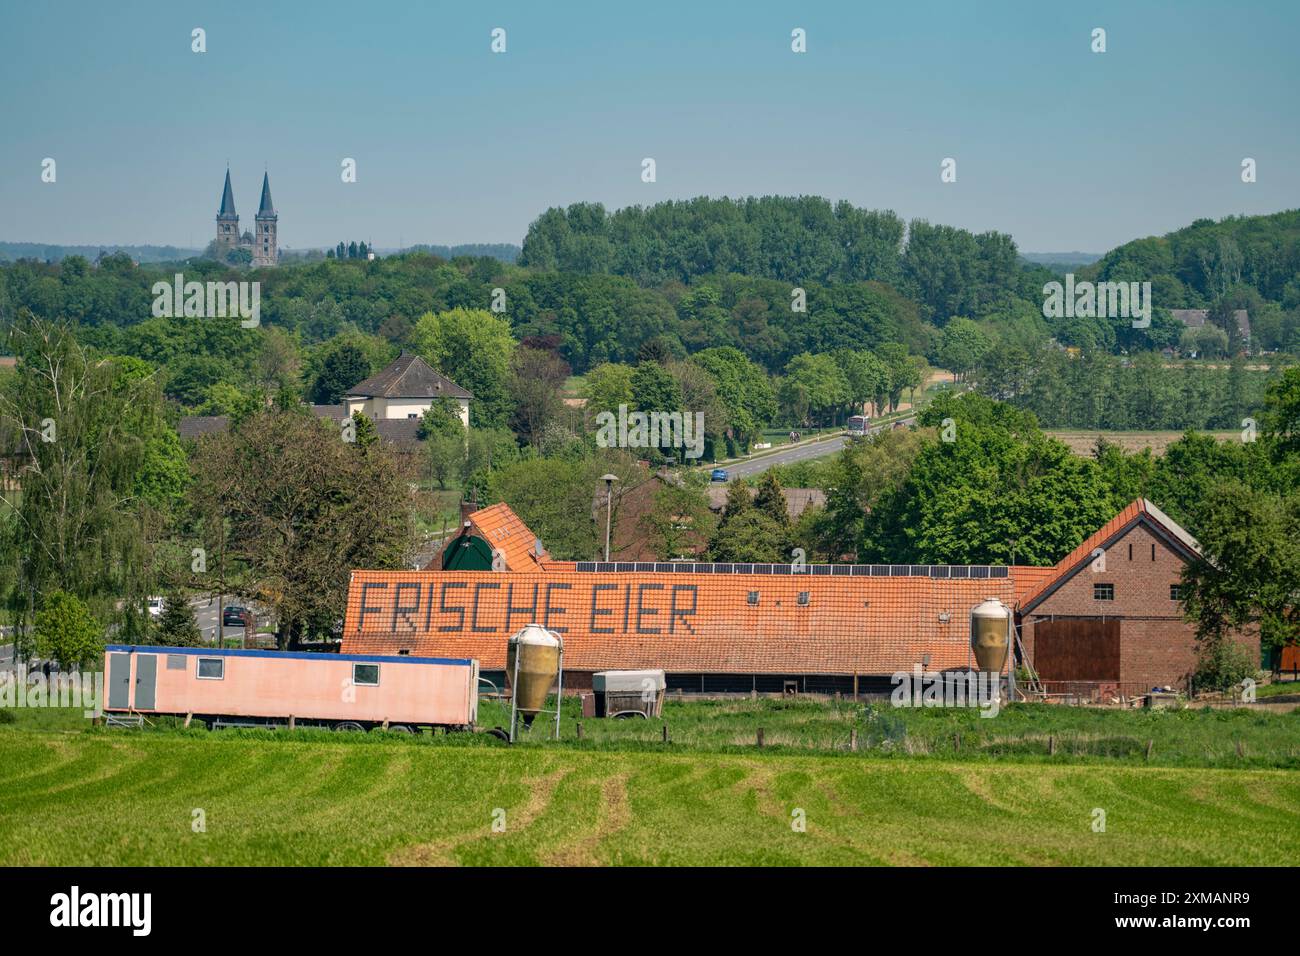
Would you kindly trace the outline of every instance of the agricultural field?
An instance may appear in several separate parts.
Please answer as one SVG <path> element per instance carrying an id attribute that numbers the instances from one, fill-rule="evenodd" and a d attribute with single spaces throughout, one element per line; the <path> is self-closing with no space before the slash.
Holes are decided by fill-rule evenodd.
<path id="1" fill-rule="evenodd" d="M 1168 446 L 1181 439 L 1186 432 L 1175 430 L 1134 431 L 1114 431 L 1079 429 L 1045 429 L 1044 433 L 1063 442 L 1077 455 L 1088 457 L 1092 455 L 1098 438 L 1103 437 L 1129 455 L 1149 448 L 1153 455 L 1160 456 L 1164 454 Z M 1207 433 L 1219 441 L 1241 441 L 1241 431 L 1211 431 Z"/>
<path id="2" fill-rule="evenodd" d="M 406 736 L 315 731 L 206 731 L 161 725 L 143 731 L 88 728 L 78 713 L 20 711 L 0 728 L 0 865 L 178 864 L 521 865 L 571 864 L 900 865 L 1289 865 L 1300 858 L 1300 714 L 1241 710 L 1124 712 L 1051 707 L 1015 707 L 990 720 L 969 712 L 885 709 L 846 702 L 744 701 L 668 703 L 663 722 L 583 720 L 583 740 L 576 740 L 577 713 L 565 713 L 560 742 L 547 741 L 541 728 L 512 748 L 486 735 Z M 481 724 L 504 723 L 504 715 L 486 703 Z M 761 725 L 767 746 L 754 745 Z M 847 745 L 856 728 L 858 751 Z"/>

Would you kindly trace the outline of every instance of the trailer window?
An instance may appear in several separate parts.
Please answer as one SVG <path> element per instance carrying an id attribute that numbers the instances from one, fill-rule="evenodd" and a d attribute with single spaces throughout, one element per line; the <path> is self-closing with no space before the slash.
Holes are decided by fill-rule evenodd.
<path id="1" fill-rule="evenodd" d="M 353 681 L 354 685 L 370 686 L 377 686 L 379 683 L 379 664 L 353 664 Z"/>
<path id="2" fill-rule="evenodd" d="M 224 678 L 224 658 L 205 658 L 199 657 L 197 663 L 196 677 L 200 679 L 220 680 Z"/>

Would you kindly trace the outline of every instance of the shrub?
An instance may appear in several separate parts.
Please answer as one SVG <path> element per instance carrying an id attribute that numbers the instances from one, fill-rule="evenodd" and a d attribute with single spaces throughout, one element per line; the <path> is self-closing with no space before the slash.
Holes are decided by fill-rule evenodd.
<path id="1" fill-rule="evenodd" d="M 1250 653 L 1237 642 L 1223 637 L 1217 637 L 1202 640 L 1198 653 L 1196 669 L 1192 680 L 1196 690 L 1213 690 L 1224 692 L 1235 686 L 1240 686 L 1245 679 L 1257 677 L 1258 668 Z"/>

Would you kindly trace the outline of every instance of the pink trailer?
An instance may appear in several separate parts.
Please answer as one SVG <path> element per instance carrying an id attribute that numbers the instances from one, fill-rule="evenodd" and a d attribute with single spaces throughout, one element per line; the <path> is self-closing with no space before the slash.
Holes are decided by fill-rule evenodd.
<path id="1" fill-rule="evenodd" d="M 472 730 L 477 716 L 478 661 L 458 659 L 123 645 L 109 645 L 104 653 L 108 702 L 103 710 L 111 714 L 176 715 L 200 719 L 212 726 L 220 723 L 283 724 L 292 720 L 295 726 L 324 726 L 361 731 L 377 727 L 407 731 L 429 726 Z"/>

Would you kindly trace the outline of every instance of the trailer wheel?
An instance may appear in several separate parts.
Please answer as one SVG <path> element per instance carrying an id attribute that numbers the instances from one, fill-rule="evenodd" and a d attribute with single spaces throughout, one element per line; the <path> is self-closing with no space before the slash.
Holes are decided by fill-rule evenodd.
<path id="1" fill-rule="evenodd" d="M 345 721 L 335 725 L 333 729 L 337 732 L 365 732 L 365 728 L 359 723 L 351 721 Z"/>
<path id="2" fill-rule="evenodd" d="M 407 725 L 397 724 L 392 724 L 386 729 L 390 732 L 409 734 L 413 734 L 414 732 L 413 728 Z"/>
<path id="3" fill-rule="evenodd" d="M 509 743 L 509 733 L 501 727 L 496 727 L 485 732 L 503 741 Z"/>

